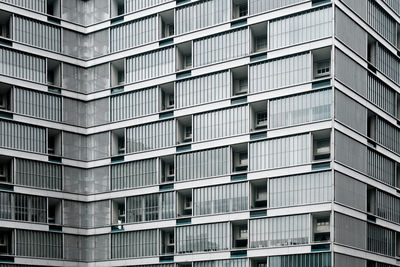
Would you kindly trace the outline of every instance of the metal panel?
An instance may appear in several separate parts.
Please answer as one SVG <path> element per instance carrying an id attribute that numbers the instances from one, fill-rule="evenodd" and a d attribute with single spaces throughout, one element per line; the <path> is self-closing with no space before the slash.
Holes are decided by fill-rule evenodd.
<path id="1" fill-rule="evenodd" d="M 197 77 L 176 82 L 176 104 L 177 108 L 181 108 L 216 101 L 229 98 L 231 93 L 231 80 L 229 71 L 225 71 Z"/>
<path id="2" fill-rule="evenodd" d="M 107 132 L 86 136 L 71 133 L 67 132 L 63 132 L 63 153 L 64 157 L 79 160 L 89 161 L 109 157 L 109 152 L 110 146 L 109 133 Z"/>
<path id="3" fill-rule="evenodd" d="M 15 87 L 13 92 L 14 94 L 14 112 L 30 116 L 56 121 L 61 121 L 62 112 L 61 107 L 61 96 L 53 95 L 31 90 Z"/>
<path id="4" fill-rule="evenodd" d="M 287 216 L 266 218 L 260 219 L 250 220 L 250 228 L 249 235 L 250 243 L 249 247 L 252 248 L 271 247 L 293 245 L 308 244 L 310 236 L 310 214 L 303 214 L 301 215 Z"/>
<path id="5" fill-rule="evenodd" d="M 366 162 L 367 164 L 367 147 L 363 144 L 357 141 L 338 131 L 335 131 L 335 160 L 345 165 L 355 169 L 361 172 L 366 173 L 367 169 Z M 358 157 L 354 157 L 355 154 Z"/>
<path id="6" fill-rule="evenodd" d="M 86 120 L 86 127 L 91 127 L 105 124 L 109 122 L 110 122 L 110 98 L 106 97 L 107 98 L 98 99 L 88 102 L 85 103 L 86 107 L 86 112 L 85 116 Z"/>
<path id="7" fill-rule="evenodd" d="M 74 201 L 64 200 L 63 213 L 64 225 L 69 227 L 84 228 L 91 228 L 104 227 L 110 225 L 110 201 L 108 200 L 87 203 Z"/>
<path id="8" fill-rule="evenodd" d="M 341 122 L 347 126 L 365 135 L 367 134 L 367 109 L 363 106 L 341 92 L 337 90 L 335 92 L 335 119 Z"/>
<path id="9" fill-rule="evenodd" d="M 128 13 L 151 7 L 152 7 L 168 2 L 172 1 L 170 0 L 125 0 L 125 9 L 126 13 Z"/>
<path id="10" fill-rule="evenodd" d="M 157 15 L 151 15 L 153 16 L 146 17 L 133 21 L 110 28 L 110 36 L 111 52 L 114 52 L 130 48 L 144 44 L 157 40 L 158 36 L 158 19 Z"/>
<path id="11" fill-rule="evenodd" d="M 380 108 L 389 113 L 390 115 L 395 116 L 396 109 L 395 96 L 395 91 L 391 87 L 387 85 L 375 76 L 369 73 L 368 72 L 367 81 L 367 99 L 376 105 Z"/>
<path id="12" fill-rule="evenodd" d="M 173 73 L 175 70 L 175 47 L 168 47 L 170 48 L 161 49 L 138 55 L 131 57 L 126 59 L 126 77 L 127 83 L 131 83 L 152 78 L 155 77 L 162 76 Z"/>
<path id="13" fill-rule="evenodd" d="M 73 193 L 82 194 L 93 194 L 105 192 L 109 190 L 110 186 L 109 171 L 109 167 L 107 166 L 89 169 L 82 169 L 68 166 L 64 166 L 64 191 Z"/>
<path id="14" fill-rule="evenodd" d="M 368 149 L 367 158 L 367 164 L 368 168 L 366 173 L 373 178 L 390 185 L 395 187 L 395 161 L 371 149 Z"/>
<path id="15" fill-rule="evenodd" d="M 199 262 L 193 262 L 193 266 L 196 267 L 212 267 L 221 266 L 240 267 L 248 267 L 249 265 L 249 260 L 247 259 L 228 259 L 226 260 L 207 261 Z"/>
<path id="16" fill-rule="evenodd" d="M 181 181 L 194 179 L 221 175 L 228 174 L 230 170 L 231 155 L 229 147 L 223 147 L 219 148 L 188 153 L 180 154 L 176 155 L 176 180 Z"/>
<path id="17" fill-rule="evenodd" d="M 179 227 L 176 228 L 176 253 L 190 253 L 204 251 L 212 251 L 225 250 L 229 249 L 231 237 L 230 238 L 229 229 L 230 227 L 228 222 L 222 223 L 208 224 Z"/>
<path id="18" fill-rule="evenodd" d="M 389 15 L 380 5 L 371 0 L 367 0 L 367 16 L 366 20 L 368 24 L 391 43 L 396 46 L 397 31 L 396 28 L 396 20 Z"/>
<path id="19" fill-rule="evenodd" d="M 13 21 L 14 35 L 14 39 L 19 42 L 49 50 L 57 52 L 61 51 L 61 28 L 53 25 L 26 18 L 21 16 L 15 15 Z"/>
<path id="20" fill-rule="evenodd" d="M 121 94 L 111 97 L 111 121 L 118 121 L 156 113 L 159 109 L 159 90 L 156 86 L 155 87 L 142 90 L 138 90 L 124 94 Z"/>
<path id="21" fill-rule="evenodd" d="M 343 204 L 363 211 L 367 211 L 367 185 L 359 181 L 339 172 L 335 172 L 335 201 Z"/>
<path id="22" fill-rule="evenodd" d="M 40 57 L 0 47 L 0 74 L 14 77 L 40 83 L 45 83 L 47 71 L 46 70 L 46 62 L 45 58 Z"/>
<path id="23" fill-rule="evenodd" d="M 234 183 L 231 184 L 193 189 L 193 200 L 194 216 L 200 215 L 211 214 L 215 214 L 222 213 L 239 211 L 244 210 L 248 210 L 249 188 L 247 183 Z"/>
<path id="24" fill-rule="evenodd" d="M 241 106 L 214 111 L 193 115 L 193 139 L 195 142 L 231 136 L 243 134 L 249 132 L 249 105 L 244 105 L 246 106 Z"/>
<path id="25" fill-rule="evenodd" d="M 376 190 L 376 215 L 383 218 L 388 220 L 389 221 L 397 223 L 400 223 L 400 199 L 390 194 L 380 190 Z"/>
<path id="26" fill-rule="evenodd" d="M 354 257 L 347 255 L 335 253 L 335 264 L 336 266 L 347 267 L 366 267 L 367 261 L 364 259 Z"/>
<path id="27" fill-rule="evenodd" d="M 16 229 L 16 256 L 25 256 L 37 258 L 55 258 L 62 259 L 63 255 L 63 244 L 62 239 L 63 235 L 59 233 L 22 230 Z"/>
<path id="28" fill-rule="evenodd" d="M 231 15 L 230 0 L 206 0 L 176 8 L 176 22 L 175 26 L 176 30 L 176 34 L 180 34 L 211 26 L 217 24 L 224 22 L 229 20 Z"/>
<path id="29" fill-rule="evenodd" d="M 107 63 L 88 68 L 84 68 L 69 64 L 63 63 L 63 72 L 62 83 L 64 88 L 77 92 L 86 94 L 104 90 L 110 87 L 110 77 L 109 64 Z"/>
<path id="30" fill-rule="evenodd" d="M 62 121 L 65 123 L 73 125 L 82 127 L 86 127 L 86 102 L 64 97 L 63 100 L 63 112 Z"/>
<path id="31" fill-rule="evenodd" d="M 111 235 L 111 257 L 112 259 L 137 257 L 154 256 L 158 255 L 158 233 L 157 228 L 153 230 L 136 231 L 128 232 L 116 233 Z"/>
<path id="32" fill-rule="evenodd" d="M 46 11 L 46 0 L 33 0 L 35 1 L 29 0 L 0 0 L 0 2 L 2 2 L 18 6 L 24 8 L 32 10 L 43 13 L 47 12 Z"/>
<path id="33" fill-rule="evenodd" d="M 131 127 L 126 129 L 126 135 L 127 153 L 156 149 L 173 146 L 175 143 L 175 120 L 166 120 L 158 122 L 142 125 Z"/>
<path id="34" fill-rule="evenodd" d="M 256 64 L 249 65 L 249 79 L 250 93 L 265 91 L 274 89 L 303 83 L 311 81 L 311 75 L 312 71 L 311 62 L 311 53 L 305 53 L 276 59 Z"/>
<path id="35" fill-rule="evenodd" d="M 62 52 L 66 55 L 86 60 L 98 57 L 105 55 L 109 52 L 109 40 L 110 36 L 109 33 L 109 29 L 99 31 L 86 35 L 68 30 L 63 29 L 63 37 Z"/>
<path id="36" fill-rule="evenodd" d="M 290 126 L 309 122 L 322 120 L 331 118 L 332 90 L 326 90 L 318 91 L 286 97 L 274 99 L 270 100 L 269 111 L 270 116 L 269 123 L 269 127 L 272 128 Z"/>
<path id="37" fill-rule="evenodd" d="M 367 250 L 377 253 L 395 257 L 396 251 L 395 247 L 396 243 L 396 231 L 390 230 L 374 224 L 369 223 L 367 227 Z"/>
<path id="38" fill-rule="evenodd" d="M 332 200 L 331 194 L 332 188 L 332 172 L 318 172 L 314 173 L 305 174 L 269 179 L 269 207 L 278 207 L 300 205 L 323 202 L 327 202 Z"/>
<path id="39" fill-rule="evenodd" d="M 40 153 L 47 153 L 46 149 L 47 145 L 46 140 L 46 129 L 44 128 L 29 125 L 8 121 L 0 120 L 0 147 L 3 147 Z"/>
<path id="40" fill-rule="evenodd" d="M 339 49 L 335 49 L 335 78 L 337 79 L 348 87 L 364 97 L 366 96 L 367 80 L 367 71 L 362 66 L 358 64 Z"/>
<path id="41" fill-rule="evenodd" d="M 298 4 L 303 2 L 307 2 L 310 0 L 267 0 L 269 1 L 261 0 L 249 0 L 249 11 L 250 15 L 254 15 L 255 14 L 272 10 L 280 8 Z"/>
<path id="42" fill-rule="evenodd" d="M 397 127 L 393 126 L 384 120 L 379 117 L 377 117 L 376 122 L 376 140 L 377 142 L 390 150 L 394 151 L 396 153 L 400 154 L 400 131 Z"/>
<path id="43" fill-rule="evenodd" d="M 355 22 L 348 16 L 343 12 L 337 8 L 335 10 L 336 21 L 335 19 L 335 36 L 339 39 L 345 44 L 365 59 L 367 58 L 367 35 L 366 31 Z"/>
<path id="44" fill-rule="evenodd" d="M 334 219 L 335 217 L 335 242 L 341 244 L 362 249 L 366 249 L 367 231 L 367 222 L 339 213 L 335 212 Z"/>
<path id="45" fill-rule="evenodd" d="M 196 40 L 193 41 L 193 66 L 196 67 L 207 65 L 213 63 L 219 62 L 242 57 L 248 55 L 249 51 L 249 45 L 248 28 L 242 28 L 240 29 L 226 32 Z"/>
<path id="46" fill-rule="evenodd" d="M 384 2 L 390 7 L 398 14 L 400 15 L 400 2 L 397 0 L 383 0 L 383 2 Z"/>
<path id="47" fill-rule="evenodd" d="M 293 136 L 285 137 L 250 143 L 249 159 L 250 161 L 250 170 L 253 171 L 274 168 L 292 166 L 309 163 L 310 161 L 311 153 L 310 134 L 302 134 Z"/>
<path id="48" fill-rule="evenodd" d="M 66 1 L 61 1 L 62 6 L 61 10 L 62 12 L 61 17 L 66 20 L 69 21 L 87 26 L 88 25 L 96 23 L 109 19 L 110 17 L 109 0 L 84 0 L 86 1 L 78 0 L 68 0 Z"/>
<path id="49" fill-rule="evenodd" d="M 332 36 L 333 10 L 331 6 L 309 10 L 309 11 L 273 20 L 270 22 L 269 35 L 269 48 L 274 49 L 287 46 Z"/>
<path id="50" fill-rule="evenodd" d="M 358 15 L 365 20 L 366 20 L 367 14 L 367 1 L 351 0 L 340 0 L 343 2 Z"/>
<path id="51" fill-rule="evenodd" d="M 110 235 L 83 236 L 71 235 L 66 234 L 64 237 L 64 259 L 76 261 L 83 261 L 87 262 L 94 261 L 100 261 L 109 259 L 109 251 Z"/>
<path id="52" fill-rule="evenodd" d="M 111 165 L 111 189 L 114 190 L 125 189 L 139 187 L 143 186 L 154 185 L 158 183 L 157 161 L 156 157 L 152 159 L 149 159 L 118 164 Z"/>
<path id="53" fill-rule="evenodd" d="M 16 173 L 15 180 L 16 184 L 35 187 L 48 189 L 61 190 L 62 188 L 62 169 L 61 165 L 29 160 L 16 158 L 15 160 L 16 168 L 15 175 Z"/>
<path id="54" fill-rule="evenodd" d="M 387 49 L 382 45 L 378 43 L 377 42 L 376 51 L 376 65 L 377 69 L 381 71 L 385 75 L 396 83 L 400 85 L 400 61 L 397 56 Z"/>
<path id="55" fill-rule="evenodd" d="M 269 267 L 331 267 L 331 253 L 329 252 L 327 253 L 321 253 L 299 254 L 290 255 L 276 256 L 269 256 Z M 337 266 L 343 267 L 345 266 L 339 265 L 334 265 Z M 355 265 L 351 267 L 356 267 Z"/>

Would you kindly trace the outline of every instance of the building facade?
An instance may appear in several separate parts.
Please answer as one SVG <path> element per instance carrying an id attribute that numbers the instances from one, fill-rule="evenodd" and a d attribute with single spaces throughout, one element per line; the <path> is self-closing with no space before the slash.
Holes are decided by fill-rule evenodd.
<path id="1" fill-rule="evenodd" d="M 400 265 L 400 0 L 42 0 L 0 0 L 0 266 L 89 266 L 197 267 L 391 267 Z"/>

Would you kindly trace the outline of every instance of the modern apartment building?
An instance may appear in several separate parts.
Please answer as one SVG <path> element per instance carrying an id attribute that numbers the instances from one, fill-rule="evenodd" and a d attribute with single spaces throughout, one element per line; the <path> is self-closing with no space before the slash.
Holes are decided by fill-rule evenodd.
<path id="1" fill-rule="evenodd" d="M 0 267 L 40 266 L 241 267 L 400 267 L 400 0 L 33 0 L 0 0 Z"/>

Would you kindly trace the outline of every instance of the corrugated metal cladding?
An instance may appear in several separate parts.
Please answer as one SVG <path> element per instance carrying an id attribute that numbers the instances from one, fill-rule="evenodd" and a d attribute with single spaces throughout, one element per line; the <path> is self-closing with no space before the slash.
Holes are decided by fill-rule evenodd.
<path id="1" fill-rule="evenodd" d="M 253 171 L 272 168 L 293 166 L 303 164 L 309 163 L 310 161 L 311 150 L 310 139 L 311 138 L 309 134 L 302 134 L 293 136 L 285 137 L 250 143 L 249 159 L 250 163 L 250 170 Z"/>
<path id="2" fill-rule="evenodd" d="M 247 182 L 243 183 L 235 183 L 223 185 L 206 187 L 202 188 L 197 188 L 193 189 L 193 202 L 194 214 L 195 216 L 209 214 L 215 214 L 222 213 L 239 211 L 248 209 L 249 188 Z"/>
<path id="3" fill-rule="evenodd" d="M 74 201 L 64 200 L 63 203 L 63 222 L 64 226 L 80 228 L 91 228 L 104 227 L 110 225 L 110 201 L 108 200 L 87 203 Z"/>
<path id="4" fill-rule="evenodd" d="M 126 198 L 126 222 L 128 223 L 146 221 L 150 221 L 166 219 L 175 218 L 175 207 L 174 202 L 175 192 L 167 192 L 165 193 L 151 194 L 129 197 Z"/>
<path id="5" fill-rule="evenodd" d="M 300 214 L 302 215 L 287 216 L 266 218 L 250 220 L 249 233 L 250 242 L 249 247 L 253 248 L 270 247 L 305 244 L 309 243 L 310 233 L 310 214 Z"/>
<path id="6" fill-rule="evenodd" d="M 151 7 L 162 4 L 167 2 L 171 2 L 171 0 L 125 0 L 125 12 L 128 13 Z"/>
<path id="7" fill-rule="evenodd" d="M 126 135 L 127 153 L 156 149 L 168 147 L 175 145 L 175 120 L 166 120 L 158 122 L 142 125 L 131 127 L 126 129 Z"/>
<path id="8" fill-rule="evenodd" d="M 61 2 L 62 6 L 61 10 L 62 12 L 61 17 L 66 20 L 76 23 L 84 25 L 88 25 L 92 24 L 109 19 L 110 17 L 109 0 L 84 0 L 86 1 L 78 0 L 65 0 Z"/>
<path id="9" fill-rule="evenodd" d="M 112 165 L 111 168 L 111 190 L 127 189 L 132 188 L 150 185 L 154 185 L 158 183 L 158 179 L 157 164 L 158 160 L 155 158 L 149 159 L 118 164 Z"/>
<path id="10" fill-rule="evenodd" d="M 40 222 L 47 223 L 47 200 L 45 197 L 25 195 L 23 194 L 16 194 L 5 192 L 0 192 L 0 218 L 3 219 L 23 221 Z"/>
<path id="11" fill-rule="evenodd" d="M 331 118 L 332 90 L 324 90 L 290 96 L 271 100 L 269 105 L 270 115 L 269 126 L 272 128 L 281 127 L 322 120 Z"/>
<path id="12" fill-rule="evenodd" d="M 206 0 L 176 8 L 176 34 L 180 34 L 192 31 L 198 29 L 221 23 L 229 20 L 231 15 L 230 0 Z"/>
<path id="13" fill-rule="evenodd" d="M 147 17 L 113 27 L 110 30 L 110 36 L 111 52 L 114 52 L 137 46 L 155 41 L 158 37 L 158 18 L 156 14 L 151 16 Z"/>
<path id="14" fill-rule="evenodd" d="M 365 20 L 366 20 L 367 14 L 367 1 L 351 0 L 340 0 L 344 3 L 357 14 L 362 18 Z"/>
<path id="15" fill-rule="evenodd" d="M 82 93 L 87 94 L 95 92 L 106 89 L 110 87 L 110 77 L 109 64 L 107 63 L 88 68 L 84 68 L 69 64 L 63 63 L 63 75 L 62 79 L 63 88 Z"/>
<path id="16" fill-rule="evenodd" d="M 368 232 L 367 246 L 367 250 L 377 253 L 395 257 L 396 253 L 396 249 L 395 247 L 396 241 L 396 231 L 390 230 L 374 224 L 369 223 L 367 228 Z"/>
<path id="17" fill-rule="evenodd" d="M 396 20 L 391 17 L 380 5 L 371 0 L 367 0 L 367 23 L 391 43 L 396 46 L 397 33 L 396 26 Z"/>
<path id="18" fill-rule="evenodd" d="M 348 87 L 364 97 L 366 96 L 367 80 L 367 71 L 360 65 L 353 60 L 340 50 L 336 48 L 335 51 L 335 75 L 336 79 L 337 79 Z"/>
<path id="19" fill-rule="evenodd" d="M 114 95 L 116 96 L 111 96 L 110 103 L 111 101 L 111 121 L 118 121 L 141 116 L 151 114 L 158 112 L 159 108 L 159 88 L 155 87 L 142 90 L 138 90 L 124 94 Z"/>
<path id="20" fill-rule="evenodd" d="M 158 233 L 157 228 L 153 230 L 136 231 L 128 232 L 117 233 L 111 235 L 111 259 L 126 258 L 153 256 L 158 255 Z"/>
<path id="21" fill-rule="evenodd" d="M 346 267 L 365 267 L 367 263 L 368 262 L 364 259 L 354 257 L 347 255 L 335 253 L 335 263 L 337 266 Z"/>
<path id="22" fill-rule="evenodd" d="M 331 195 L 332 187 L 332 172 L 316 172 L 318 173 L 313 173 L 298 175 L 269 179 L 269 207 L 278 207 L 300 205 L 314 203 L 331 201 L 332 199 Z"/>
<path id="23" fill-rule="evenodd" d="M 263 0 L 249 0 L 249 11 L 250 15 L 251 15 L 280 8 L 304 2 L 309 2 L 309 0 L 271 0 L 267 1 Z"/>
<path id="24" fill-rule="evenodd" d="M 127 83 L 132 83 L 138 81 L 169 74 L 173 73 L 175 70 L 175 48 L 173 47 L 157 50 L 131 57 L 126 59 L 126 79 Z"/>
<path id="25" fill-rule="evenodd" d="M 400 199 L 392 195 L 380 190 L 376 190 L 376 215 L 380 217 L 384 218 L 392 222 L 399 223 L 400 223 Z"/>
<path id="26" fill-rule="evenodd" d="M 367 125 L 367 109 L 362 105 L 355 101 L 338 90 L 335 90 L 335 119 L 339 121 L 362 134 L 366 135 Z"/>
<path id="27" fill-rule="evenodd" d="M 397 0 L 383 0 L 383 2 L 384 2 L 390 7 L 398 14 L 400 15 L 400 2 Z"/>
<path id="28" fill-rule="evenodd" d="M 42 232 L 25 230 L 21 230 L 17 229 L 15 238 L 16 244 L 16 256 L 23 256 L 43 258 L 56 258 L 60 259 L 63 258 L 63 243 L 62 241 L 63 235 L 59 233 L 47 232 Z"/>
<path id="29" fill-rule="evenodd" d="M 379 180 L 384 183 L 395 186 L 395 162 L 389 158 L 373 150 L 368 149 L 367 158 L 367 165 L 368 167 L 367 174 L 375 179 Z"/>
<path id="30" fill-rule="evenodd" d="M 242 57 L 248 55 L 249 51 L 249 47 L 248 28 L 241 28 L 241 29 L 230 31 L 196 40 L 193 41 L 193 66 L 197 67 L 214 63 Z"/>
<path id="31" fill-rule="evenodd" d="M 16 184 L 29 186 L 41 188 L 58 190 L 62 190 L 62 166 L 57 164 L 53 164 L 49 163 L 16 158 L 15 161 L 16 166 L 15 175 L 16 173 L 15 180 Z"/>
<path id="32" fill-rule="evenodd" d="M 335 19 L 335 36 L 348 46 L 365 59 L 366 59 L 367 55 L 367 35 L 366 31 L 355 22 L 337 7 L 335 10 L 336 21 Z"/>
<path id="33" fill-rule="evenodd" d="M 231 76 L 229 71 L 220 72 L 211 74 L 197 77 L 176 82 L 176 108 L 181 108 L 220 100 L 229 98 L 231 94 Z"/>
<path id="34" fill-rule="evenodd" d="M 81 135 L 67 132 L 63 132 L 63 155 L 64 157 L 77 160 L 90 161 L 108 157 L 109 155 L 110 142 L 109 137 L 109 133 L 107 132 L 86 136 Z"/>
<path id="35" fill-rule="evenodd" d="M 57 52 L 61 51 L 61 28 L 53 25 L 26 18 L 21 16 L 15 15 L 13 21 L 14 35 L 14 39 L 19 42 L 25 43 L 30 45 Z"/>
<path id="36" fill-rule="evenodd" d="M 230 173 L 230 169 L 231 155 L 229 146 L 219 148 L 194 152 L 179 154 L 176 157 L 176 180 L 181 181 L 202 178 L 215 176 L 222 175 Z"/>
<path id="37" fill-rule="evenodd" d="M 179 227 L 176 228 L 176 253 L 190 253 L 202 251 L 212 251 L 225 250 L 229 249 L 231 237 L 230 238 L 229 231 L 230 227 L 228 221 L 223 223 L 208 224 Z"/>
<path id="38" fill-rule="evenodd" d="M 110 186 L 109 171 L 109 167 L 107 166 L 89 169 L 82 169 L 68 166 L 64 166 L 64 191 L 73 193 L 82 194 L 94 194 L 109 191 Z"/>
<path id="39" fill-rule="evenodd" d="M 321 253 L 299 254 L 292 255 L 274 256 L 269 256 L 269 267 L 320 267 L 322 266 L 327 267 L 331 267 L 331 252 L 327 253 Z M 341 265 L 337 265 L 337 266 L 345 267 Z M 352 267 L 357 267 L 355 266 L 349 266 Z M 362 267 L 364 266 L 359 266 Z"/>
<path id="40" fill-rule="evenodd" d="M 46 129 L 44 128 L 28 125 L 7 121 L 0 120 L 0 146 L 3 147 L 40 153 L 47 153 L 46 149 L 47 145 L 46 140 Z"/>
<path id="41" fill-rule="evenodd" d="M 376 105 L 380 108 L 389 113 L 390 115 L 395 116 L 396 107 L 395 98 L 395 91 L 371 73 L 368 73 L 367 86 L 367 99 Z"/>
<path id="42" fill-rule="evenodd" d="M 307 52 L 302 54 L 280 58 L 256 64 L 249 65 L 249 88 L 250 93 L 254 93 L 293 85 L 311 81 L 311 54 Z"/>
<path id="43" fill-rule="evenodd" d="M 393 80 L 396 83 L 400 85 L 400 61 L 396 55 L 392 54 L 392 52 L 387 49 L 382 45 L 378 43 L 376 49 L 376 66 L 378 70 L 379 70 L 389 78 Z"/>
<path id="44" fill-rule="evenodd" d="M 394 151 L 396 153 L 400 154 L 400 131 L 397 127 L 393 126 L 384 120 L 379 117 L 377 117 L 376 124 L 376 141 L 382 145 L 390 150 Z"/>
<path id="45" fill-rule="evenodd" d="M 359 181 L 339 172 L 335 172 L 335 201 L 351 207 L 355 208 L 359 210 L 366 211 L 367 207 L 366 208 L 367 200 L 367 185 Z"/>
<path id="46" fill-rule="evenodd" d="M 93 261 L 97 261 L 106 260 L 110 258 L 110 248 L 109 250 L 110 236 L 108 235 L 84 236 L 68 235 L 67 233 L 64 237 L 64 259 L 76 261 L 86 261 L 84 262 Z"/>
<path id="47" fill-rule="evenodd" d="M 14 87 L 14 112 L 30 116 L 56 121 L 61 121 L 62 114 L 61 107 L 61 103 L 62 99 L 61 96 L 57 96 L 32 90 L 22 89 L 24 88 Z"/>
<path id="48" fill-rule="evenodd" d="M 339 213 L 335 212 L 334 216 L 335 224 L 335 237 L 334 241 L 337 243 L 355 247 L 363 249 L 366 249 L 367 226 L 367 222 Z"/>
<path id="49" fill-rule="evenodd" d="M 335 131 L 335 160 L 345 165 L 355 169 L 361 172 L 366 173 L 367 165 L 366 167 L 367 159 L 367 148 L 365 145 L 338 131 Z M 357 154 L 357 157 L 353 156 Z"/>
<path id="50" fill-rule="evenodd" d="M 291 15 L 292 16 L 277 19 L 270 22 L 270 26 L 269 41 L 270 49 L 274 49 L 287 46 L 327 37 L 332 36 L 333 11 L 332 7 L 317 8 L 303 13 Z"/>
<path id="51" fill-rule="evenodd" d="M 45 83 L 47 74 L 46 67 L 46 62 L 45 58 L 40 57 L 0 47 L 0 74 L 8 76 L 12 76 L 18 78 L 40 83 Z"/>
<path id="52" fill-rule="evenodd" d="M 33 0 L 35 1 L 29 0 L 0 0 L 0 2 L 8 3 L 14 5 L 19 6 L 24 8 L 33 10 L 39 12 L 45 13 L 46 11 L 46 0 Z"/>
<path id="53" fill-rule="evenodd" d="M 247 259 L 230 259 L 226 260 L 222 260 L 210 261 L 198 262 L 194 262 L 193 265 L 195 267 L 210 267 L 221 266 L 240 267 L 248 267 L 249 265 L 249 263 Z"/>
<path id="54" fill-rule="evenodd" d="M 87 60 L 105 55 L 109 52 L 109 38 L 110 38 L 108 29 L 103 30 L 87 35 L 72 31 L 64 29 L 63 30 L 63 37 L 62 50 L 63 54 L 74 57 Z"/>
<path id="55" fill-rule="evenodd" d="M 209 112 L 193 115 L 193 141 L 201 141 L 243 134 L 249 132 L 249 105 L 241 106 L 230 108 Z"/>

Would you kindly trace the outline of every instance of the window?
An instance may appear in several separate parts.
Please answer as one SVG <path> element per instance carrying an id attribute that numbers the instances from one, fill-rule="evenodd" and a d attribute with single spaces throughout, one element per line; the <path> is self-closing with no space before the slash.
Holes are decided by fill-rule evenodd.
<path id="1" fill-rule="evenodd" d="M 263 111 L 264 112 L 257 112 L 256 115 L 256 127 L 266 127 L 267 123 L 267 112 Z"/>
<path id="2" fill-rule="evenodd" d="M 238 145 L 232 146 L 233 156 L 233 172 L 238 172 L 247 171 L 248 167 L 248 157 L 247 144 L 240 144 Z"/>
<path id="3" fill-rule="evenodd" d="M 239 95 L 246 94 L 248 91 L 248 73 L 247 68 L 245 65 L 244 67 L 240 67 L 238 68 L 232 69 L 233 83 L 233 95 Z"/>
<path id="4" fill-rule="evenodd" d="M 184 116 L 186 117 L 181 117 L 177 119 L 178 132 L 177 141 L 178 144 L 190 142 L 192 141 L 192 116 Z"/>
<path id="5" fill-rule="evenodd" d="M 330 76 L 331 72 L 330 73 L 331 68 L 330 63 L 331 65 L 331 49 L 329 48 L 323 48 L 315 50 L 312 52 L 313 60 L 313 73 L 314 79 L 324 78 L 325 77 Z"/>
<path id="6" fill-rule="evenodd" d="M 330 158 L 330 131 L 319 131 L 313 133 L 313 160 L 325 160 Z"/>
<path id="7" fill-rule="evenodd" d="M 122 85 L 125 83 L 125 64 L 124 59 L 119 59 L 121 60 L 118 60 L 111 62 L 111 86 L 113 87 L 117 86 Z"/>
<path id="8" fill-rule="evenodd" d="M 6 38 L 10 38 L 12 37 L 11 34 L 12 33 L 11 28 L 11 17 L 12 19 L 11 13 L 4 11 L 0 10 L 0 37 Z"/>
<path id="9" fill-rule="evenodd" d="M 179 72 L 179 70 L 184 70 L 188 69 L 192 67 L 192 42 L 185 42 L 187 43 L 180 44 L 176 46 L 177 52 L 177 64 L 176 68 Z"/>
<path id="10" fill-rule="evenodd" d="M 165 156 L 167 157 L 163 157 L 160 159 L 161 165 L 161 183 L 164 183 L 173 182 L 175 177 L 174 157 L 175 156 Z"/>
<path id="11" fill-rule="evenodd" d="M 248 15 L 248 4 L 247 0 L 232 0 L 232 15 L 233 19 L 243 17 Z"/>
<path id="12" fill-rule="evenodd" d="M 316 77 L 320 77 L 329 76 L 330 74 L 330 62 L 328 61 L 322 61 L 317 63 L 317 70 Z"/>
<path id="13" fill-rule="evenodd" d="M 241 222 L 234 222 L 232 223 L 233 241 L 233 248 L 246 248 L 248 243 L 248 230 L 247 221 L 243 221 Z"/>
<path id="14" fill-rule="evenodd" d="M 192 214 L 192 193 L 191 189 L 187 189 L 189 190 L 182 190 L 177 192 L 178 206 L 178 217 L 185 216 L 191 216 Z"/>
<path id="15" fill-rule="evenodd" d="M 161 25 L 160 34 L 160 38 L 167 38 L 174 35 L 174 10 L 169 10 L 159 14 L 160 23 Z"/>
<path id="16" fill-rule="evenodd" d="M 169 83 L 160 86 L 162 100 L 161 103 L 161 110 L 166 110 L 173 109 L 175 101 L 174 100 L 174 85 L 173 83 Z"/>

